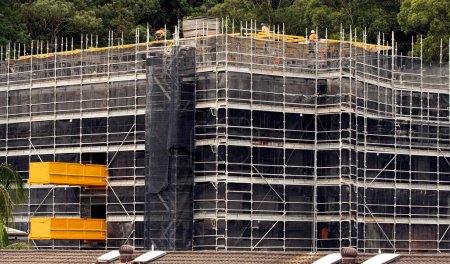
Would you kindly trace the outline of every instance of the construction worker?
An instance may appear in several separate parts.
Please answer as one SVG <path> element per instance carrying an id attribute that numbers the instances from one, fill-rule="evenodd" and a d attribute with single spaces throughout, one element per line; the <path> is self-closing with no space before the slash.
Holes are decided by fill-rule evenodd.
<path id="1" fill-rule="evenodd" d="M 325 240 L 329 238 L 329 231 L 327 227 L 323 227 L 321 230 L 321 239 L 325 239 Z"/>
<path id="2" fill-rule="evenodd" d="M 269 27 L 263 23 L 261 23 L 262 29 L 261 27 L 261 32 L 265 34 L 269 34 Z"/>
<path id="3" fill-rule="evenodd" d="M 165 32 L 163 28 L 161 28 L 155 32 L 154 37 L 155 40 L 160 40 L 164 39 L 165 35 Z"/>
<path id="4" fill-rule="evenodd" d="M 308 49 L 309 53 L 315 53 L 315 44 L 317 40 L 317 36 L 314 30 L 311 30 L 311 35 L 310 33 L 308 40 L 309 38 L 309 42 Z"/>
<path id="5" fill-rule="evenodd" d="M 322 227 L 320 231 L 320 235 L 321 241 L 320 239 L 321 244 L 320 242 L 322 248 L 327 248 L 328 244 L 329 235 L 329 231 L 327 227 Z"/>
<path id="6" fill-rule="evenodd" d="M 317 41 L 317 36 L 314 30 L 311 30 L 311 35 L 310 33 L 309 40 L 312 41 Z"/>

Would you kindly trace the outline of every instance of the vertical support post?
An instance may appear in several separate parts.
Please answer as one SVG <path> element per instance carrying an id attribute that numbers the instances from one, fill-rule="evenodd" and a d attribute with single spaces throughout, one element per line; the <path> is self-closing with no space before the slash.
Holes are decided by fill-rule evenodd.
<path id="1" fill-rule="evenodd" d="M 409 92 L 410 101 L 409 108 L 409 138 L 408 136 L 409 141 L 408 156 L 409 160 L 408 167 L 409 171 L 408 172 L 408 213 L 408 252 L 411 252 L 411 229 L 412 227 L 411 222 L 412 194 L 411 196 L 412 184 L 412 131 L 413 113 L 412 108 L 413 110 L 413 93 L 411 89 Z M 414 56 L 412 53 L 411 58 L 411 65 L 414 65 Z"/>
<path id="2" fill-rule="evenodd" d="M 254 174 L 253 170 L 254 166 L 254 157 L 253 153 L 254 149 L 253 147 L 254 143 L 253 110 L 253 39 L 253 35 L 251 31 L 249 36 L 247 26 L 246 27 L 246 36 L 250 42 L 250 116 L 251 136 L 250 145 L 251 165 L 250 163 L 251 168 L 250 172 L 251 182 L 251 214 L 250 218 L 251 238 L 250 236 L 251 244 L 251 251 L 254 247 L 253 226 L 253 219 L 254 209 L 253 211 L 254 203 L 254 183 L 253 185 Z M 251 21 L 251 25 L 253 25 L 253 21 Z"/>
<path id="3" fill-rule="evenodd" d="M 283 74 L 283 251 L 286 251 L 286 215 L 287 211 L 286 204 L 286 196 L 287 198 L 286 189 L 286 133 L 286 68 L 285 45 L 285 26 L 283 22 L 282 29 L 282 39 L 281 37 L 282 45 L 282 60 L 283 66 L 282 64 L 283 70 L 282 68 Z M 280 35 L 280 31 L 278 26 L 278 36 Z M 279 43 L 279 37 L 278 41 Z"/>
<path id="4" fill-rule="evenodd" d="M 392 45 L 391 64 L 391 83 L 393 108 L 394 120 L 394 209 L 393 216 L 394 214 L 393 221 L 393 234 L 392 240 L 393 238 L 394 253 L 396 250 L 396 223 L 397 195 L 396 197 L 397 191 L 397 133 L 397 94 L 396 94 L 399 90 L 395 90 L 394 80 L 395 82 L 395 64 L 396 52 L 394 52 L 395 40 L 394 31 L 392 31 L 391 40 Z"/>
<path id="5" fill-rule="evenodd" d="M 440 253 L 440 213 L 441 208 L 440 207 L 440 167 L 439 163 L 440 155 L 440 114 L 440 94 L 436 93 L 437 97 L 437 101 L 436 105 L 437 111 L 437 119 L 436 140 L 436 154 L 437 152 L 436 159 L 436 173 L 437 195 L 437 199 L 436 204 L 437 208 L 436 219 L 437 217 L 436 234 L 436 253 Z M 442 62 L 442 58 L 440 58 L 440 78 L 442 75 L 442 70 L 441 66 Z M 442 54 L 442 38 L 441 40 L 441 56 Z"/>
<path id="6" fill-rule="evenodd" d="M 81 164 L 82 160 L 82 131 L 82 111 L 83 95 L 83 91 L 82 93 L 83 85 L 82 87 L 83 81 L 83 62 L 84 64 L 83 57 L 83 38 L 83 34 L 81 34 L 81 41 L 80 60 L 80 112 L 79 110 L 80 115 L 80 119 L 79 136 L 79 152 L 80 150 L 79 157 L 79 161 Z M 55 63 L 56 61 L 56 52 L 55 54 Z"/>
<path id="7" fill-rule="evenodd" d="M 138 27 L 136 28 L 135 45 L 135 50 L 134 59 L 135 57 L 134 66 L 134 93 L 133 91 L 134 107 L 133 112 L 134 118 L 133 122 L 134 126 L 133 137 L 133 142 L 134 146 L 138 145 L 137 144 L 137 98 L 138 89 L 137 85 L 138 71 L 138 61 L 140 53 L 139 52 L 140 32 Z M 133 164 L 133 198 L 132 221 L 132 230 L 136 229 L 136 225 L 135 221 L 136 217 L 136 185 L 137 181 L 136 176 L 136 147 L 134 147 L 133 150 L 133 157 L 134 155 Z M 136 234 L 133 230 L 129 236 L 132 240 L 132 245 L 136 248 L 135 242 L 136 244 Z"/>
<path id="8" fill-rule="evenodd" d="M 353 39 L 352 34 L 352 28 L 350 25 L 349 32 L 349 54 L 347 58 L 349 66 L 348 75 L 349 86 L 348 103 L 348 116 L 349 120 L 348 133 L 348 144 L 350 145 L 349 150 L 349 177 L 351 182 L 354 181 L 356 186 L 355 185 L 355 189 L 356 199 L 355 197 L 356 205 L 356 210 L 355 223 L 357 228 L 355 236 L 356 238 L 356 244 L 359 245 L 359 230 L 357 221 L 359 216 L 359 209 L 358 211 L 359 201 L 358 193 L 359 187 L 359 182 L 357 178 L 353 176 L 353 163 L 352 152 L 356 153 L 356 145 L 353 151 L 352 143 L 353 131 L 352 126 L 353 128 L 353 104 L 352 102 L 353 98 L 352 83 L 353 79 L 352 60 L 352 43 Z M 344 29 L 342 29 L 342 35 L 345 40 Z"/>
<path id="9" fill-rule="evenodd" d="M 441 37 L 440 42 L 440 49 L 439 62 L 440 74 L 442 77 L 442 66 L 443 60 L 442 62 L 443 52 L 443 41 Z"/>
<path id="10" fill-rule="evenodd" d="M 414 36 L 412 36 L 411 39 L 411 57 L 410 55 L 411 63 L 411 68 L 413 71 L 414 67 L 414 56 L 415 58 L 414 53 Z"/>
<path id="11" fill-rule="evenodd" d="M 53 77 L 53 96 L 54 100 L 53 107 L 54 105 L 53 112 L 53 116 L 56 117 L 56 113 L 58 112 L 57 95 L 57 91 L 56 86 L 58 82 L 58 62 L 57 58 L 58 50 L 58 37 L 55 37 L 55 53 L 54 51 L 55 57 L 53 63 L 53 68 L 54 72 Z M 52 206 L 53 204 L 52 213 L 54 217 L 55 210 L 54 206 L 55 202 L 55 187 L 50 190 L 52 193 Z M 38 46 L 36 50 L 36 54 L 39 54 L 39 44 L 37 43 L 35 44 Z M 55 246 L 55 240 L 52 240 L 52 248 L 56 247 Z M 31 47 L 31 57 L 33 57 L 33 47 Z M 33 42 L 30 43 L 33 44 Z M 54 148 L 56 147 L 55 145 Z"/>
<path id="12" fill-rule="evenodd" d="M 30 63 L 29 82 L 29 125 L 29 129 L 28 133 L 29 137 L 29 143 L 30 141 L 28 152 L 29 150 L 29 164 L 32 160 L 31 161 L 32 145 L 32 125 L 32 117 L 31 98 L 32 89 L 33 69 L 33 46 L 34 44 L 32 39 L 31 44 L 31 52 Z"/>
<path id="13" fill-rule="evenodd" d="M 228 173 L 229 151 L 229 144 L 228 140 L 229 136 L 229 113 L 228 104 L 229 100 L 228 77 L 228 34 L 227 29 L 228 27 L 227 22 L 228 18 L 226 18 L 224 26 L 225 26 L 225 45 L 224 49 L 225 59 L 224 65 L 225 67 L 224 71 L 225 79 L 225 150 L 226 148 L 225 166 L 225 220 L 224 218 L 225 224 L 225 250 L 229 249 L 228 248 L 228 240 L 229 236 L 228 227 L 228 187 L 229 189 L 228 181 L 229 171 Z"/>
<path id="14" fill-rule="evenodd" d="M 359 137 L 359 131 L 358 133 L 359 128 L 358 123 L 359 112 L 358 103 L 358 63 L 357 40 L 357 29 L 354 27 L 354 31 L 349 34 L 353 36 L 353 46 L 351 41 L 351 45 L 354 49 L 354 52 L 351 52 L 351 58 L 354 62 L 354 68 L 352 76 L 355 82 L 354 88 L 355 100 L 355 106 L 354 110 L 355 114 L 355 158 L 356 158 L 355 163 L 355 177 L 358 182 L 360 178 L 359 173 L 361 169 L 359 167 L 359 145 L 358 141 Z M 366 200 L 366 194 L 367 182 L 363 176 L 363 199 L 362 198 L 363 205 L 363 233 L 362 235 L 364 243 L 363 250 L 365 253 L 366 249 L 366 238 L 367 240 L 366 231 L 366 217 L 367 213 Z M 363 175 L 364 177 L 364 168 L 363 170 Z M 350 46 L 350 51 L 352 48 Z"/>
<path id="15" fill-rule="evenodd" d="M 342 67 L 342 56 L 343 34 L 343 29 L 341 23 L 340 28 L 339 57 L 339 107 L 341 108 L 339 112 L 339 173 L 339 200 L 338 198 L 339 204 L 339 215 L 343 215 L 342 208 L 343 208 L 342 204 L 343 198 L 342 190 L 343 186 L 342 167 L 343 166 L 342 161 L 343 145 L 342 132 L 342 117 L 343 113 L 342 108 L 343 103 L 342 96 L 343 96 L 342 91 L 342 74 L 343 76 Z M 343 235 L 342 220 L 339 220 L 339 234 L 338 236 L 339 240 L 338 244 L 339 248 L 342 248 L 342 239 Z M 346 246 L 351 246 L 352 235 L 351 228 L 351 213 L 348 221 L 349 227 L 348 234 L 349 244 Z M 349 192 L 348 196 L 349 198 L 349 209 L 351 212 L 351 202 L 352 202 L 350 194 L 352 189 L 352 184 L 350 181 Z M 326 63 L 330 65 L 329 60 L 331 59 L 326 56 Z M 328 42 L 326 45 L 326 53 L 328 53 Z M 327 28 L 326 30 L 326 40 L 327 38 Z M 332 63 L 335 61 L 333 60 L 330 62 Z"/>
<path id="16" fill-rule="evenodd" d="M 218 116 L 219 108 L 219 74 L 217 69 L 219 64 L 218 61 L 218 49 L 219 21 L 216 17 L 216 33 L 214 37 L 214 44 L 215 52 L 214 56 L 208 53 L 206 56 L 206 60 L 210 60 L 208 59 L 211 58 L 211 63 L 214 65 L 215 71 L 213 71 L 215 75 L 215 138 L 215 152 L 214 150 L 215 158 L 215 181 L 217 185 L 215 192 L 215 218 L 214 220 L 216 224 L 215 233 L 215 249 L 218 250 L 220 245 L 219 244 L 219 239 L 224 240 L 224 234 L 222 229 L 219 236 L 218 218 L 219 206 L 219 199 L 223 199 L 219 195 L 219 177 L 218 177 L 220 173 L 218 165 L 220 160 L 219 151 L 220 146 L 219 143 L 219 120 Z M 204 35 L 204 21 L 203 23 L 202 30 Z M 208 50 L 204 47 L 203 50 L 205 52 Z M 203 60 L 205 63 L 205 55 Z M 213 56 L 215 61 L 212 60 Z"/>
<path id="17" fill-rule="evenodd" d="M 110 152 L 109 131 L 110 125 L 110 92 L 111 88 L 110 77 L 110 64 L 111 52 L 111 48 L 113 45 L 113 32 L 109 31 L 108 37 L 107 58 L 107 62 L 106 69 L 107 73 L 107 78 L 106 87 L 107 85 L 106 94 L 106 164 L 110 164 L 109 154 Z M 108 206 L 109 206 L 108 199 L 108 189 L 106 189 L 105 201 L 106 211 L 106 219 L 108 219 L 108 211 L 109 213 Z M 108 249 L 108 235 L 106 237 L 106 249 Z M 106 225 L 106 234 L 108 234 L 108 229 L 108 225 Z M 108 168 L 109 170 L 109 165 Z"/>
<path id="18" fill-rule="evenodd" d="M 79 115 L 80 121 L 79 134 L 80 132 L 79 141 L 79 162 L 81 163 L 83 162 L 82 158 L 83 148 L 83 80 L 84 82 L 83 75 L 83 62 L 84 64 L 83 57 L 83 33 L 81 36 L 81 42 L 80 63 L 80 88 L 79 86 L 80 92 L 80 103 L 79 108 L 80 106 Z M 81 240 L 79 243 L 79 247 L 81 247 Z M 80 205 L 80 216 L 81 214 L 81 204 Z M 63 45 L 60 50 L 63 51 Z M 55 62 L 56 60 L 56 52 L 55 54 Z M 80 198 L 80 203 L 81 203 L 81 199 Z"/>
<path id="19" fill-rule="evenodd" d="M 379 31 L 377 38 L 377 92 L 378 90 L 377 98 L 378 104 L 377 111 L 379 116 L 383 115 L 382 114 L 381 109 L 381 105 L 382 99 L 380 95 L 380 44 L 381 38 L 380 33 Z M 383 89 L 385 89 L 384 87 Z"/>
<path id="20" fill-rule="evenodd" d="M 317 233 L 317 193 L 318 167 L 318 123 L 319 120 L 318 115 L 318 65 L 319 67 L 318 58 L 318 41 L 316 41 L 314 49 L 315 53 L 315 65 L 314 63 L 315 71 L 315 76 L 314 74 L 315 81 L 314 104 L 314 153 L 313 160 L 314 158 L 313 181 L 313 214 L 312 243 L 312 252 L 317 252 L 317 238 L 318 240 Z M 316 27 L 316 34 L 320 34 L 319 33 Z"/>
<path id="21" fill-rule="evenodd" d="M 450 123 L 450 37 L 448 40 L 448 65 L 447 63 L 448 69 L 448 91 L 449 95 L 448 102 L 449 102 L 448 109 L 448 114 L 449 120 L 448 120 Z"/>
<path id="22" fill-rule="evenodd" d="M 363 136 L 364 140 L 363 145 L 364 145 L 363 160 L 363 176 L 364 182 L 367 182 L 367 135 L 368 131 L 367 126 L 368 126 L 367 122 L 368 94 L 368 85 L 366 81 L 366 70 L 367 72 L 366 65 L 367 61 L 366 60 L 366 29 L 364 29 L 363 34 L 363 65 L 362 69 L 363 73 L 363 120 Z M 366 199 L 367 187 L 366 185 L 364 197 L 365 199 L 364 204 L 365 202 L 365 207 L 367 206 Z"/>
<path id="23" fill-rule="evenodd" d="M 423 37 L 421 34 L 420 41 L 420 116 L 422 122 L 423 120 L 423 104 L 422 100 L 423 92 Z"/>
<path id="24" fill-rule="evenodd" d="M 147 59 L 149 55 L 149 45 L 150 37 L 149 26 L 147 22 L 146 33 L 146 54 L 145 59 Z"/>

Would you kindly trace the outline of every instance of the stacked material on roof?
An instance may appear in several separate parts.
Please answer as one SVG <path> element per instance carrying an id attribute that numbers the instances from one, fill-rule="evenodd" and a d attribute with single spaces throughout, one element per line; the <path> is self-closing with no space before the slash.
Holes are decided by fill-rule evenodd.
<path id="1" fill-rule="evenodd" d="M 214 35 L 219 33 L 219 23 L 218 19 L 214 18 L 202 17 L 200 18 L 183 20 L 182 26 L 183 32 L 183 36 L 186 38 L 192 37 L 203 36 Z"/>

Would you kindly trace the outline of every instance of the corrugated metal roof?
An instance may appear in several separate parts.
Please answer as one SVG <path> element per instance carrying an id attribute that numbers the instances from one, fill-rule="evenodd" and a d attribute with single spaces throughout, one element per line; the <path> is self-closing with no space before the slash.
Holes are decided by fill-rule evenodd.
<path id="1" fill-rule="evenodd" d="M 327 253 L 312 254 L 301 252 L 289 253 L 291 252 L 227 252 L 205 251 L 178 252 L 171 252 L 159 259 L 150 263 L 159 264 L 167 264 L 190 263 L 196 264 L 217 263 L 217 264 L 226 263 L 261 264 L 277 263 L 288 264 L 310 264 Z M 15 264 L 19 263 L 38 264 L 48 263 L 85 264 L 95 263 L 95 259 L 108 251 L 92 250 L 0 250 L 0 262 Z M 400 254 L 401 258 L 392 264 L 406 264 L 425 263 L 430 264 L 445 263 L 449 263 L 450 254 L 414 254 L 408 255 Z M 362 254 L 358 256 L 358 263 L 361 263 L 375 254 Z M 146 251 L 139 251 L 134 254 L 137 257 Z"/>

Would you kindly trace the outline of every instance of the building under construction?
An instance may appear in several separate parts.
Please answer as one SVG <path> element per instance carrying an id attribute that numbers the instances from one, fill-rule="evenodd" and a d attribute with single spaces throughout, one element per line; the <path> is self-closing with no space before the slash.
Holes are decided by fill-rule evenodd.
<path id="1" fill-rule="evenodd" d="M 173 40 L 150 41 L 140 39 L 137 31 L 135 44 L 124 45 L 111 34 L 108 47 L 98 48 L 92 38 L 82 38 L 81 49 L 74 50 L 70 40 L 63 39 L 45 47 L 42 42 L 26 48 L 28 55 L 11 45 L 2 49 L 0 74 L 0 161 L 13 165 L 28 182 L 28 203 L 19 207 L 15 215 L 15 227 L 29 233 L 30 242 L 39 248 L 116 248 L 125 243 L 141 248 L 154 247 L 167 250 L 227 250 L 328 251 L 351 245 L 361 251 L 441 252 L 450 251 L 450 140 L 449 100 L 450 80 L 448 62 L 430 66 L 419 58 L 397 55 L 394 37 L 369 45 L 360 33 L 342 31 L 338 40 L 322 39 L 312 43 L 302 37 L 285 35 L 281 26 L 272 27 L 270 33 L 262 32 L 251 22 L 236 27 L 213 20 L 200 20 L 184 24 L 185 34 L 182 39 L 176 31 Z M 107 171 L 100 185 L 66 180 L 45 182 L 39 174 L 30 172 L 32 166 L 69 166 L 71 164 L 100 164 Z M 103 219 L 102 224 L 94 228 L 73 221 Z M 35 234 L 32 227 L 36 218 L 45 230 L 47 234 Z M 53 225 L 43 223 L 60 220 L 65 222 Z M 98 232 L 97 236 L 90 237 L 88 232 Z"/>

